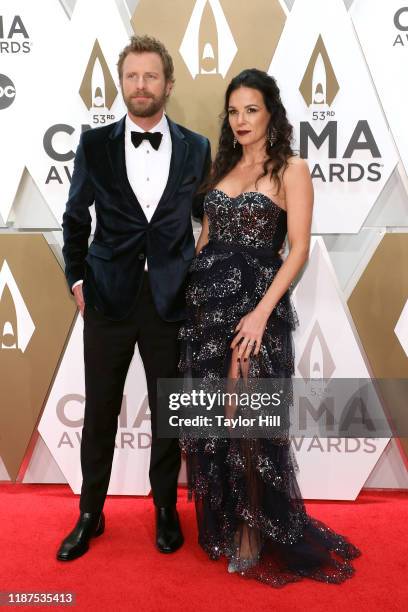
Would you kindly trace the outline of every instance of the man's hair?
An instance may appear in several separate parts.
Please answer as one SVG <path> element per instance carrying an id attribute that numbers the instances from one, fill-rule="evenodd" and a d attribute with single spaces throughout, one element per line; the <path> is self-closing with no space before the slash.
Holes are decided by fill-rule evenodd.
<path id="1" fill-rule="evenodd" d="M 161 57 L 166 81 L 174 83 L 174 67 L 172 58 L 163 44 L 158 40 L 152 37 L 145 35 L 142 36 L 132 36 L 130 42 L 122 51 L 119 56 L 117 67 L 120 81 L 122 81 L 123 71 L 123 64 L 126 57 L 131 53 L 139 54 L 149 52 L 157 53 Z"/>

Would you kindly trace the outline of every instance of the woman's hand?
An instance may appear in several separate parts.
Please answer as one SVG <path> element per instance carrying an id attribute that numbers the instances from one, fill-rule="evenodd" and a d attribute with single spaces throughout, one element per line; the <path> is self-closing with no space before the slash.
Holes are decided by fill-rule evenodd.
<path id="1" fill-rule="evenodd" d="M 209 224 L 207 214 L 204 214 L 203 220 L 202 223 L 202 229 L 198 240 L 196 246 L 195 254 L 197 256 L 208 242 L 209 240 Z"/>
<path id="2" fill-rule="evenodd" d="M 235 337 L 231 344 L 232 350 L 239 344 L 238 359 L 244 358 L 244 360 L 248 359 L 252 352 L 254 356 L 258 354 L 269 315 L 259 309 L 255 309 L 243 317 L 242 317 L 235 329 L 236 333 Z"/>

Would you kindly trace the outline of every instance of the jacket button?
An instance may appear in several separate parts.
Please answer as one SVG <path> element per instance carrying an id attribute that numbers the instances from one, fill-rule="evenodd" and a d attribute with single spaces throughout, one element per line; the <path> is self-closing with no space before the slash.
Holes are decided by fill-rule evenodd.
<path id="1" fill-rule="evenodd" d="M 144 253 L 139 253 L 138 258 L 140 260 L 144 260 L 145 256 Z"/>

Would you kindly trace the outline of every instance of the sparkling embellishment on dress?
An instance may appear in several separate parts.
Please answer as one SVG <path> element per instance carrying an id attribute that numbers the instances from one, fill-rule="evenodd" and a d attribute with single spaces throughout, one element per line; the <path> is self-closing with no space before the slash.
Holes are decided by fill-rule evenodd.
<path id="1" fill-rule="evenodd" d="M 296 477 L 298 468 L 290 441 L 289 430 L 277 438 L 251 439 L 229 438 L 196 438 L 182 434 L 181 445 L 186 454 L 189 495 L 195 499 L 200 544 L 211 559 L 227 558 L 229 571 L 278 587 L 307 577 L 328 583 L 340 583 L 353 575 L 354 569 L 350 561 L 362 553 L 342 535 L 336 533 L 321 522 L 307 515 Z M 216 188 L 206 195 L 204 206 L 209 222 L 209 242 L 192 262 L 186 291 L 187 319 L 180 331 L 181 353 L 179 366 L 186 379 L 201 378 L 211 386 L 228 376 L 231 353 L 230 345 L 236 325 L 243 316 L 254 309 L 269 287 L 282 264 L 279 251 L 286 237 L 287 227 L 287 213 L 263 193 L 245 192 L 233 198 Z M 258 379 L 290 378 L 294 372 L 294 354 L 292 333 L 299 322 L 287 291 L 279 301 L 267 322 L 259 354 L 249 360 L 247 385 Z M 286 396 L 288 416 L 292 405 L 292 393 L 288 388 Z"/>

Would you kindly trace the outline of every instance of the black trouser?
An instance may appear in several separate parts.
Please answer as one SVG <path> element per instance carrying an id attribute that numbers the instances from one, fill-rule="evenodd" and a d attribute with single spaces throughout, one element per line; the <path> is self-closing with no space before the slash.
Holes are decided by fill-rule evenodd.
<path id="1" fill-rule="evenodd" d="M 152 297 L 147 272 L 145 274 L 135 310 L 125 320 L 111 321 L 92 308 L 85 308 L 84 319 L 84 347 L 86 404 L 81 446 L 81 463 L 83 479 L 79 509 L 84 512 L 98 512 L 102 510 L 110 479 L 116 434 L 127 372 L 137 343 L 146 374 L 152 429 L 152 441 L 150 467 L 149 473 L 154 503 L 158 506 L 168 506 L 177 503 L 177 482 L 180 465 L 180 451 L 177 439 L 157 438 L 157 378 L 176 378 L 179 355 L 177 336 L 180 323 L 166 322 L 157 313 Z"/>

